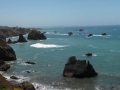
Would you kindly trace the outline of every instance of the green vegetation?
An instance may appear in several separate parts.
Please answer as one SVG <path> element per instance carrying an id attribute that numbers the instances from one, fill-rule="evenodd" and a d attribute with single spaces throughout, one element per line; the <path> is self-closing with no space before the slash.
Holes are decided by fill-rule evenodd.
<path id="1" fill-rule="evenodd" d="M 11 90 L 9 89 L 5 86 L 6 85 L 1 84 L 0 85 L 0 90 Z"/>

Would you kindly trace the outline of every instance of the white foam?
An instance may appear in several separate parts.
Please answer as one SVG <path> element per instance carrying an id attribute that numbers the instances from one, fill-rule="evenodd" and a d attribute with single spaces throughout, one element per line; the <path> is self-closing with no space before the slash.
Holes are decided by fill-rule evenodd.
<path id="1" fill-rule="evenodd" d="M 101 35 L 92 35 L 95 36 L 103 36 Z"/>
<path id="2" fill-rule="evenodd" d="M 49 44 L 45 44 L 38 43 L 30 45 L 30 47 L 41 48 L 57 48 L 66 47 L 68 45 L 61 45 Z"/>

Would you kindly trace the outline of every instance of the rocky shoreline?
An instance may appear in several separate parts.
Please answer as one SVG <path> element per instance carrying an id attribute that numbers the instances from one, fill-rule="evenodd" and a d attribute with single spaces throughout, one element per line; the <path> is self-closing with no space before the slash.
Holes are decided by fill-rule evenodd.
<path id="1" fill-rule="evenodd" d="M 7 61 L 12 61 L 17 60 L 16 54 L 15 53 L 13 49 L 9 44 L 11 44 L 10 42 L 8 45 L 8 41 L 7 43 L 6 38 L 12 37 L 15 36 L 19 36 L 19 39 L 15 42 L 27 42 L 27 40 L 22 36 L 25 34 L 30 33 L 32 29 L 27 28 L 23 28 L 13 27 L 15 28 L 7 27 L 3 27 L 5 28 L 0 28 L 0 71 L 8 71 L 6 70 L 10 69 L 10 65 L 7 64 Z M 15 81 L 15 75 L 14 77 L 10 77 L 13 79 L 12 82 L 8 80 L 3 76 L 5 75 L 0 74 L 0 85 L 2 85 L 6 87 L 7 89 L 5 90 L 35 90 L 35 87 L 29 82 L 28 81 L 18 82 Z M 14 80 L 14 83 L 13 81 Z"/>
<path id="2" fill-rule="evenodd" d="M 15 53 L 13 49 L 9 44 L 14 44 L 20 42 L 27 42 L 28 39 L 29 40 L 45 40 L 47 39 L 46 36 L 43 35 L 45 34 L 36 29 L 21 28 L 15 27 L 17 28 L 3 28 L 1 29 L 0 27 L 0 71 L 6 71 L 11 68 L 10 67 L 6 62 L 8 61 L 12 61 L 17 60 L 16 54 Z M 88 60 L 88 62 L 85 60 L 77 60 L 75 56 L 72 56 L 68 58 L 68 62 L 66 63 L 64 68 L 62 76 L 63 75 L 64 77 L 68 77 L 83 78 L 89 78 L 97 76 L 98 74 L 94 69 L 92 65 Z M 16 82 L 15 80 L 18 79 L 20 79 L 15 76 L 11 76 L 10 78 L 14 80 L 15 81 L 14 82 L 8 81 L 5 77 L 0 74 L 0 84 L 4 84 L 5 85 L 11 90 L 35 90 L 35 88 L 30 82 L 26 81 L 20 82 Z M 19 36 L 17 41 L 13 41 L 8 37 L 12 37 L 14 36 Z M 24 38 L 23 34 L 27 34 L 28 32 L 27 40 Z M 24 63 L 31 64 L 37 64 L 33 62 L 28 62 L 30 61 Z M 91 53 L 87 53 L 86 56 L 92 56 L 92 54 Z M 9 38 L 7 42 L 6 39 L 6 38 Z M 31 72 L 27 71 L 25 72 L 29 73 Z"/>

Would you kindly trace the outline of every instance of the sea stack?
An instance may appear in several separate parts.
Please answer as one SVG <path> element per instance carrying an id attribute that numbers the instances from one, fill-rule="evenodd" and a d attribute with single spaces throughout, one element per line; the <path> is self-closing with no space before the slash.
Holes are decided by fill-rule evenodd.
<path id="1" fill-rule="evenodd" d="M 77 60 L 75 56 L 71 56 L 68 60 L 68 61 L 65 65 L 65 67 L 63 72 L 63 76 L 68 77 L 84 78 L 88 78 L 97 76 L 98 74 L 94 69 L 92 65 L 91 65 L 89 61 L 87 63 L 86 60 Z"/>
<path id="2" fill-rule="evenodd" d="M 44 34 L 44 33 L 39 32 L 41 31 L 36 30 L 32 30 L 28 35 L 28 39 L 31 40 L 46 40 L 47 39 L 45 35 Z"/>
<path id="3" fill-rule="evenodd" d="M 17 42 L 27 42 L 27 39 L 26 41 L 25 36 L 24 38 L 22 34 L 19 34 L 19 40 L 18 38 Z"/>

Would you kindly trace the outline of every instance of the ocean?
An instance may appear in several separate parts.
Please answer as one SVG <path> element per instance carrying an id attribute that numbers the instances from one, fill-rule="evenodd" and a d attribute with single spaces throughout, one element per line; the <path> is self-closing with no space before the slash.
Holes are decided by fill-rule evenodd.
<path id="1" fill-rule="evenodd" d="M 44 28 L 39 31 L 44 32 L 46 32 L 45 35 L 47 38 L 47 40 L 27 40 L 29 41 L 24 43 L 10 44 L 10 45 L 14 50 L 18 59 L 15 61 L 8 62 L 11 66 L 11 68 L 6 72 L 1 72 L 6 78 L 10 79 L 9 77 L 13 75 L 19 77 L 18 81 L 22 81 L 27 80 L 29 81 L 35 86 L 36 90 L 60 90 L 58 89 L 65 90 L 120 90 L 120 37 L 120 26 L 118 25 L 114 25 L 110 26 L 92 26 L 66 27 L 48 28 Z M 62 75 L 64 68 L 65 65 L 67 61 L 70 56 L 76 56 L 76 59 L 90 61 L 98 75 L 97 77 L 80 79 L 76 78 L 72 78 L 64 77 Z M 29 65 L 24 63 L 27 61 L 31 61 L 37 63 L 34 65 Z M 94 55 L 90 57 L 85 56 L 86 53 L 91 53 Z M 17 37 L 11 37 L 12 40 L 16 40 L 19 38 Z M 72 32 L 73 34 L 72 36 L 68 36 L 68 32 Z M 101 36 L 102 32 L 108 34 L 105 36 Z M 87 34 L 93 34 L 93 36 L 88 38 Z M 80 29 L 84 29 L 84 31 L 77 31 Z M 30 73 L 26 73 L 26 71 L 30 71 Z M 24 35 L 25 38 L 27 38 L 27 35 Z"/>

